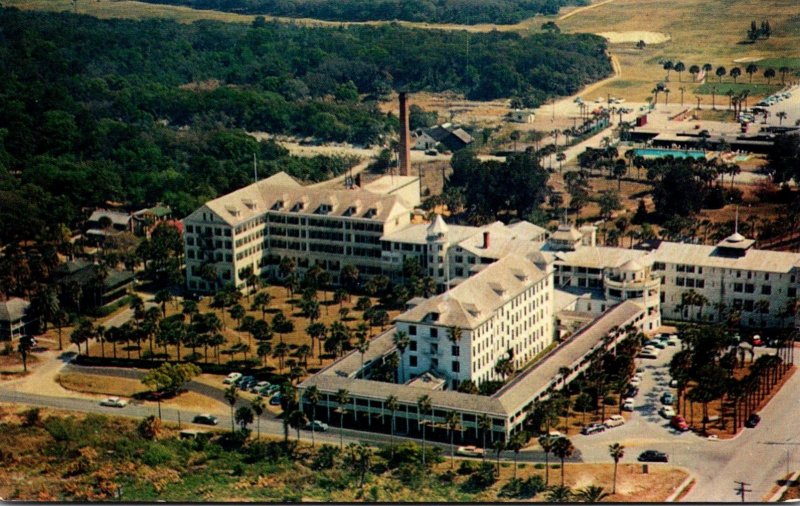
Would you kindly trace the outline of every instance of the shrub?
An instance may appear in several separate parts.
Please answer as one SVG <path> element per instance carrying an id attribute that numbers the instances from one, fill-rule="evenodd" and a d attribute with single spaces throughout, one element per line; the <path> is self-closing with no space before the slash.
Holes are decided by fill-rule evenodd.
<path id="1" fill-rule="evenodd" d="M 235 476 L 240 476 L 244 475 L 245 471 L 244 467 L 241 463 L 237 463 L 233 466 L 232 470 L 232 474 Z"/>
<path id="2" fill-rule="evenodd" d="M 262 461 L 274 462 L 278 460 L 286 457 L 286 451 L 284 447 L 281 443 L 272 441 L 267 442 L 263 441 L 254 441 L 247 445 L 244 450 L 246 455 L 245 460 L 248 463 L 252 463 Z"/>
<path id="3" fill-rule="evenodd" d="M 175 454 L 168 448 L 159 443 L 153 443 L 147 448 L 142 456 L 142 462 L 149 466 L 154 467 L 161 465 L 168 465 L 176 458 Z"/>
<path id="4" fill-rule="evenodd" d="M 157 439 L 161 431 L 161 421 L 153 415 L 150 415 L 139 423 L 137 427 L 137 432 L 142 439 L 153 440 Z"/>
<path id="5" fill-rule="evenodd" d="M 541 463 L 536 463 L 534 466 L 535 469 L 540 470 L 545 468 L 545 464 Z"/>
<path id="6" fill-rule="evenodd" d="M 452 470 L 447 470 L 447 471 L 440 475 L 439 476 L 439 480 L 441 483 L 448 484 L 453 483 L 454 480 L 456 475 Z"/>
<path id="7" fill-rule="evenodd" d="M 617 400 L 612 396 L 605 396 L 603 400 L 603 403 L 607 406 L 616 406 L 617 404 Z"/>
<path id="8" fill-rule="evenodd" d="M 23 420 L 22 425 L 25 427 L 31 427 L 40 425 L 41 421 L 39 408 L 32 408 L 27 410 L 22 413 L 22 418 Z"/>
<path id="9" fill-rule="evenodd" d="M 459 475 L 468 475 L 473 473 L 477 471 L 478 467 L 478 463 L 471 461 L 465 460 L 460 463 L 457 471 Z"/>
<path id="10" fill-rule="evenodd" d="M 413 442 L 406 442 L 395 446 L 393 457 L 391 449 L 387 447 L 383 448 L 379 451 L 378 455 L 385 459 L 389 468 L 394 469 L 406 464 L 421 465 L 422 461 L 422 447 Z M 441 448 L 437 447 L 425 446 L 426 465 L 443 462 L 442 452 Z"/>
<path id="11" fill-rule="evenodd" d="M 494 484 L 497 478 L 496 478 L 494 465 L 488 462 L 483 462 L 476 472 L 470 476 L 469 480 L 465 484 L 465 488 L 468 490 L 483 490 Z"/>

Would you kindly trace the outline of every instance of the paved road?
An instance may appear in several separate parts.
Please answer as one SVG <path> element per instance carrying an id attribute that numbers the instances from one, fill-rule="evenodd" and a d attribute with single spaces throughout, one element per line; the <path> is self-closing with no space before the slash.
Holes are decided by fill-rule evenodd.
<path id="1" fill-rule="evenodd" d="M 124 408 L 110 408 L 101 406 L 94 400 L 78 398 L 67 398 L 26 393 L 0 388 L 0 401 L 26 405 L 57 408 L 67 410 L 142 418 L 157 414 L 157 406 L 145 406 L 141 403 L 134 401 Z M 69 364 L 62 369 L 76 372 L 132 379 L 139 379 L 145 372 L 141 370 L 120 368 L 88 367 Z M 365 441 L 374 444 L 388 444 L 392 441 L 390 435 L 386 434 L 344 429 L 341 436 L 345 443 Z M 187 385 L 187 390 L 203 395 L 224 403 L 224 389 L 193 381 Z M 265 412 L 261 419 L 261 433 L 283 436 L 283 422 L 278 416 Z M 188 426 L 188 421 L 201 412 L 193 410 L 180 410 L 162 407 L 162 418 L 167 421 L 176 422 L 180 421 Z M 519 453 L 518 462 L 545 462 L 545 457 L 541 450 L 529 450 Z M 340 444 L 339 428 L 332 426 L 330 432 L 314 434 L 316 441 Z M 219 427 L 230 427 L 231 416 L 219 415 Z M 447 443 L 427 442 L 441 448 L 445 456 L 450 454 L 450 447 Z M 566 462 L 580 462 L 582 457 L 579 450 Z M 513 452 L 502 452 L 501 460 L 514 460 Z M 311 432 L 303 430 L 300 439 L 311 442 Z M 395 441 L 413 441 L 419 443 L 418 439 L 395 436 Z M 234 408 L 248 405 L 247 399 L 240 399 Z M 291 430 L 290 437 L 296 437 L 296 431 Z M 550 461 L 557 461 L 551 454 Z"/>
<path id="2" fill-rule="evenodd" d="M 667 420 L 658 415 L 661 394 L 669 389 L 668 362 L 679 348 L 669 347 L 655 360 L 643 360 L 644 375 L 634 412 L 628 422 L 623 426 L 593 436 L 577 436 L 572 440 L 587 462 L 609 462 L 608 445 L 617 442 L 627 447 L 622 463 L 635 463 L 639 454 L 647 448 L 666 452 L 670 457 L 670 464 L 686 468 L 695 476 L 696 484 L 683 500 L 694 502 L 720 502 L 741 501 L 735 490 L 735 480 L 748 482 L 753 492 L 745 498 L 754 501 L 760 501 L 767 498 L 778 480 L 798 465 L 796 457 L 800 440 L 795 427 L 796 421 L 800 415 L 800 402 L 793 397 L 800 382 L 800 376 L 795 375 L 761 413 L 763 422 L 755 429 L 747 429 L 733 440 L 721 441 L 708 440 L 690 432 L 680 433 L 672 430 Z M 757 355 L 772 352 L 767 348 L 758 348 Z"/>

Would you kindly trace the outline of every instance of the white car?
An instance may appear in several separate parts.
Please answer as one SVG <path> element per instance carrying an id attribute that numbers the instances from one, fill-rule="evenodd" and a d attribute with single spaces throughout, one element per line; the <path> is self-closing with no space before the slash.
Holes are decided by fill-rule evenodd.
<path id="1" fill-rule="evenodd" d="M 224 384 L 231 384 L 233 383 L 242 377 L 242 374 L 237 372 L 231 372 L 223 381 Z"/>
<path id="2" fill-rule="evenodd" d="M 678 386 L 678 381 L 674 379 L 673 379 L 669 382 L 669 386 L 672 388 L 677 388 Z"/>
<path id="3" fill-rule="evenodd" d="M 636 387 L 640 386 L 642 379 L 641 381 L 641 377 L 635 376 L 630 380 L 629 384 L 632 386 Z"/>
<path id="4" fill-rule="evenodd" d="M 634 409 L 634 399 L 632 398 L 628 398 L 623 401 L 622 410 L 625 411 L 633 411 Z"/>
<path id="5" fill-rule="evenodd" d="M 620 415 L 613 415 L 603 422 L 608 428 L 618 427 L 625 423 L 625 419 Z"/>
<path id="6" fill-rule="evenodd" d="M 677 414 L 672 406 L 664 406 L 659 410 L 659 414 L 663 417 L 670 420 Z"/>
<path id="7" fill-rule="evenodd" d="M 461 456 L 476 457 L 480 457 L 484 455 L 484 450 L 475 446 L 459 446 L 456 451 L 456 454 Z"/>
<path id="8" fill-rule="evenodd" d="M 128 405 L 128 401 L 121 399 L 118 397 L 109 397 L 100 402 L 101 406 L 118 408 L 122 408 Z"/>

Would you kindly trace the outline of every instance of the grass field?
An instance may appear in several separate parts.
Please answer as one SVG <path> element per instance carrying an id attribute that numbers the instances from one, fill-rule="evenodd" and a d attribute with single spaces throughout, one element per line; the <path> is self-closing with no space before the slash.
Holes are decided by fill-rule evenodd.
<path id="1" fill-rule="evenodd" d="M 676 0 L 669 2 L 658 0 L 616 0 L 582 12 L 559 22 L 562 30 L 569 32 L 621 32 L 646 30 L 670 34 L 670 41 L 657 45 L 649 45 L 642 50 L 636 49 L 633 43 L 614 44 L 610 50 L 619 57 L 623 72 L 623 79 L 596 91 L 601 95 L 624 89 L 622 95 L 629 100 L 644 100 L 656 82 L 663 79 L 666 73 L 657 62 L 663 59 L 680 60 L 686 65 L 710 63 L 714 66 L 740 66 L 743 70 L 747 63 L 736 63 L 735 60 L 764 58 L 756 63 L 760 70 L 754 77 L 754 84 L 766 83 L 761 73 L 769 66 L 777 69 L 784 64 L 795 69 L 800 69 L 800 50 L 796 43 L 800 34 L 800 19 L 797 15 L 797 2 L 793 0 Z M 760 40 L 754 44 L 742 43 L 750 22 L 754 18 L 758 22 L 767 18 L 774 29 L 774 35 L 768 40 Z M 692 83 L 682 83 L 690 94 L 700 85 Z M 671 76 L 672 86 L 677 86 L 678 76 L 673 72 Z M 691 80 L 691 76 L 684 71 L 683 81 Z M 779 73 L 774 81 L 781 82 Z M 729 82 L 731 78 L 727 77 L 722 81 Z M 740 80 L 748 80 L 746 74 Z M 627 84 L 622 89 L 620 82 Z M 632 81 L 639 85 L 631 86 Z"/>
<path id="2" fill-rule="evenodd" d="M 744 91 L 749 91 L 751 96 L 764 96 L 769 95 L 777 91 L 781 88 L 780 84 L 772 84 L 768 85 L 764 83 L 755 83 L 751 84 L 747 82 L 732 83 L 726 82 L 721 83 L 716 80 L 713 80 L 699 86 L 694 91 L 695 94 L 705 94 L 710 95 L 712 92 L 718 95 L 725 95 L 729 90 L 736 94 L 742 93 Z"/>

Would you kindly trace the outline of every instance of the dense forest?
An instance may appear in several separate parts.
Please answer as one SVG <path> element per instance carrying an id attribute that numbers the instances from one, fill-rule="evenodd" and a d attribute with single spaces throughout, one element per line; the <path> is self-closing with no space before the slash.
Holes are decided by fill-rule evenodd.
<path id="1" fill-rule="evenodd" d="M 262 131 L 365 144 L 381 143 L 398 126 L 395 118 L 379 113 L 376 98 L 386 96 L 394 88 L 463 91 L 476 98 L 492 98 L 523 94 L 530 97 L 567 93 L 610 72 L 603 39 L 588 35 L 523 37 L 497 33 L 484 35 L 407 29 L 395 26 L 340 29 L 302 27 L 256 21 L 253 26 L 200 22 L 190 25 L 161 20 L 105 20 L 65 13 L 35 13 L 0 7 L 0 167 L 0 241 L 29 238 L 57 220 L 72 227 L 82 219 L 81 208 L 98 206 L 111 199 L 137 206 L 163 202 L 172 206 L 180 218 L 208 199 L 252 181 L 252 156 L 257 153 L 262 177 L 281 169 L 304 180 L 321 180 L 344 171 L 352 161 L 338 158 L 297 158 L 275 143 L 258 143 L 244 131 Z"/>
<path id="2" fill-rule="evenodd" d="M 419 22 L 469 24 L 487 23 L 500 24 L 514 24 L 538 14 L 556 15 L 561 7 L 569 5 L 587 5 L 589 0 L 334 0 L 144 0 L 153 3 L 189 6 L 193 8 L 215 10 L 247 14 L 264 14 L 278 16 L 343 21 L 397 20 Z"/>

